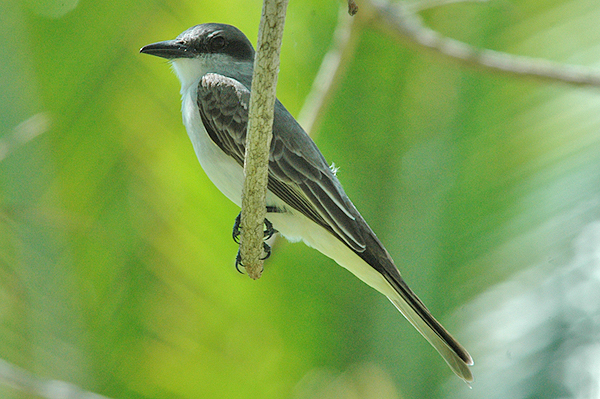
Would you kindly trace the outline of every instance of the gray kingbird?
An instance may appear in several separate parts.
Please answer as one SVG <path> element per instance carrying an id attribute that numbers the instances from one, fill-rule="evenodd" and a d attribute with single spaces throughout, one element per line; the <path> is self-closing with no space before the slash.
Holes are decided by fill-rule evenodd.
<path id="1" fill-rule="evenodd" d="M 345 193 L 335 174 L 313 141 L 281 103 L 277 101 L 275 107 L 272 144 L 270 148 L 267 198 L 268 218 L 276 230 L 291 241 L 302 241 L 329 257 L 390 299 L 395 306 L 441 355 L 457 376 L 468 382 L 473 380 L 469 367 L 474 362 L 469 354 L 431 314 L 422 302 L 404 281 L 389 254 Z M 181 83 L 183 121 L 198 159 L 209 178 L 224 195 L 240 207 L 244 176 L 243 167 L 254 54 L 253 46 L 244 34 L 232 25 L 208 23 L 195 26 L 181 33 L 176 39 L 150 44 L 142 48 L 140 52 L 169 59 Z"/>

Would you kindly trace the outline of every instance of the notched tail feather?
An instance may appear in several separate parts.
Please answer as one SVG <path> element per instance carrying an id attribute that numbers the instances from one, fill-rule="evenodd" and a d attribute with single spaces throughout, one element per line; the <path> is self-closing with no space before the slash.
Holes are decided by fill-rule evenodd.
<path id="1" fill-rule="evenodd" d="M 457 376 L 467 382 L 473 382 L 473 377 L 471 372 L 469 366 L 473 365 L 473 360 L 469 354 L 431 314 L 424 305 L 405 283 L 403 284 L 394 281 L 389 283 L 398 295 L 394 297 L 388 297 L 395 306 L 405 317 L 438 352 Z"/>

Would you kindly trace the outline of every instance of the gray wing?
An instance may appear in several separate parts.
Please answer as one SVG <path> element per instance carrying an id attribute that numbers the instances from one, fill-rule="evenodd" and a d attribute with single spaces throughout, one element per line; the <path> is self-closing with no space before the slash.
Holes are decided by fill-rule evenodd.
<path id="1" fill-rule="evenodd" d="M 273 128 L 273 137 L 270 148 L 268 189 L 290 206 L 334 234 L 356 252 L 365 251 L 364 223 L 361 217 L 342 189 L 341 185 L 331 170 L 315 144 L 278 100 L 277 100 Z M 209 136 L 224 152 L 233 158 L 243 167 L 250 92 L 244 85 L 235 79 L 212 73 L 203 76 L 198 87 L 198 104 L 202 120 Z"/>
<path id="2" fill-rule="evenodd" d="M 469 354 L 433 317 L 425 306 L 403 280 L 387 251 L 347 197 L 338 181 L 315 144 L 285 108 L 277 100 L 273 129 L 273 137 L 270 150 L 268 188 L 287 204 L 336 236 L 370 265 L 381 273 L 406 303 L 431 330 L 461 360 L 455 365 L 453 357 L 434 345 L 457 374 L 470 382 L 472 377 L 467 365 L 474 364 Z M 237 80 L 216 74 L 207 74 L 201 78 L 198 90 L 198 104 L 204 125 L 211 139 L 227 154 L 243 166 L 250 91 Z M 433 344 L 435 340 L 418 322 L 410 321 Z M 403 303 L 392 300 L 402 312 Z"/>

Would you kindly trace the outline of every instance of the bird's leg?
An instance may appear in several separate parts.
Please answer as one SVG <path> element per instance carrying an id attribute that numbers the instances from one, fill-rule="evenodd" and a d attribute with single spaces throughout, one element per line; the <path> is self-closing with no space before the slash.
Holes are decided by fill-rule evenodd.
<path id="1" fill-rule="evenodd" d="M 232 234 L 233 240 L 239 245 L 239 240 L 241 225 L 241 211 L 235 219 Z M 265 227 L 263 235 L 265 241 L 271 238 L 277 231 L 269 220 L 265 218 L 264 223 Z M 270 257 L 272 251 L 270 246 L 265 242 L 263 242 L 263 251 L 265 252 L 265 256 L 260 260 L 265 260 Z M 244 267 L 241 261 L 240 251 L 238 250 L 236 257 L 235 266 L 237 270 L 241 273 L 239 266 Z M 271 206 L 267 206 L 266 209 L 267 213 L 273 213 L 282 212 L 277 207 Z"/>

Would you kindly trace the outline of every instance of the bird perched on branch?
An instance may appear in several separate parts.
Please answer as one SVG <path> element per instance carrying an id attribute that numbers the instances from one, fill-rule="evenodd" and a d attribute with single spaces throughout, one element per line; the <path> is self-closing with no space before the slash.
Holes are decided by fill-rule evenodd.
<path id="1" fill-rule="evenodd" d="M 386 249 L 349 199 L 334 173 L 313 141 L 278 100 L 275 106 L 272 141 L 270 149 L 267 194 L 267 218 L 275 229 L 292 241 L 302 241 L 331 258 L 369 285 L 384 294 L 441 355 L 457 376 L 466 381 L 473 381 L 469 366 L 473 364 L 471 356 L 431 314 L 424 304 L 406 284 Z M 250 42 L 242 32 L 231 25 L 210 23 L 195 26 L 181 33 L 176 39 L 151 44 L 142 48 L 140 52 L 169 59 L 181 83 L 182 107 L 183 120 L 199 161 L 209 178 L 226 197 L 240 206 L 244 175 L 243 171 L 248 113 L 253 68 L 254 50 Z"/>

